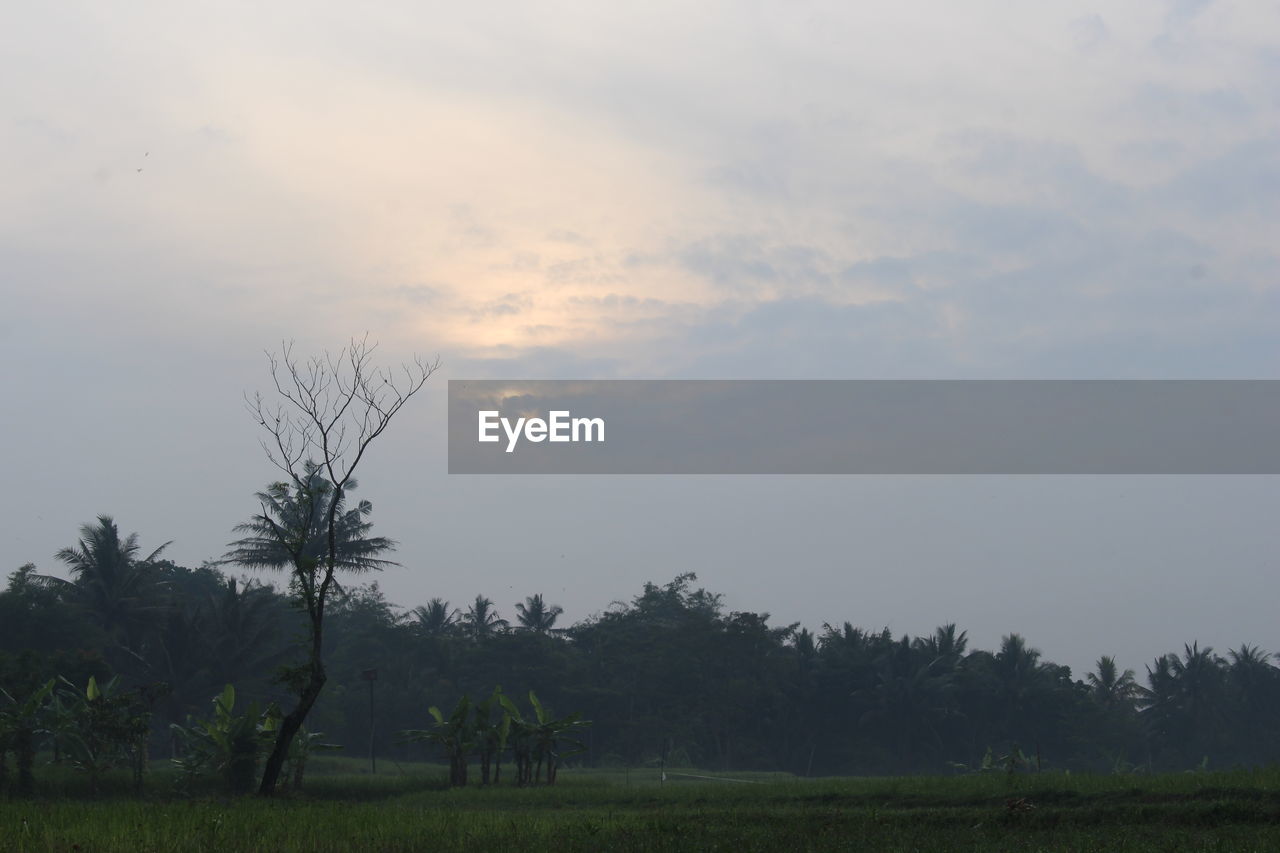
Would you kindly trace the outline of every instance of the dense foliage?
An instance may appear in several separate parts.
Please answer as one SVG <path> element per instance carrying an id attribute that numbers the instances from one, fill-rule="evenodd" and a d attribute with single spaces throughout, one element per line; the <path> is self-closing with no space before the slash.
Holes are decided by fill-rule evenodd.
<path id="1" fill-rule="evenodd" d="M 592 721 L 579 762 L 623 767 L 658 761 L 723 769 L 785 770 L 804 775 L 949 771 L 1005 762 L 1060 769 L 1178 769 L 1260 764 L 1280 760 L 1280 671 L 1265 651 L 1246 644 L 1223 655 L 1194 643 L 1149 663 L 1140 677 L 1105 657 L 1083 678 L 1048 660 L 1015 633 L 994 650 L 969 649 L 965 633 L 948 624 L 928 636 L 914 637 L 828 624 L 816 634 L 797 625 L 772 626 L 766 613 L 725 612 L 718 595 L 696 587 L 694 574 L 684 574 L 663 585 L 649 583 L 629 601 L 569 627 L 558 625 L 559 609 L 536 594 L 517 604 L 508 623 L 495 602 L 481 594 L 462 611 L 437 598 L 408 610 L 392 605 L 374 584 L 344 590 L 328 614 L 325 655 L 330 680 L 307 724 L 356 757 L 372 749 L 386 760 L 444 756 L 401 734 L 430 728 L 429 707 L 455 708 L 464 695 L 483 700 L 499 684 L 510 698 L 535 692 L 552 716 L 572 711 Z M 230 683 L 244 703 L 266 708 L 287 698 L 305 634 L 303 618 L 285 593 L 255 580 L 235 580 L 213 563 L 194 570 L 140 554 L 135 537 L 120 538 L 110 517 L 84 529 L 80 546 L 59 552 L 72 571 L 72 581 L 49 580 L 29 564 L 10 574 L 0 607 L 0 755 L 29 754 L 34 731 L 24 720 L 24 703 L 57 676 L 70 685 L 111 684 L 129 698 L 129 725 L 148 724 L 148 744 L 124 737 L 131 755 L 173 756 L 194 718 L 204 718 Z"/>

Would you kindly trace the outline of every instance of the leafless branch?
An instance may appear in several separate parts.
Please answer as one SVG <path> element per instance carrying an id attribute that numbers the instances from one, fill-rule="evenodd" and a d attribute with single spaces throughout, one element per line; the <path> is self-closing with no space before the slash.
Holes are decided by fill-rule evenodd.
<path id="1" fill-rule="evenodd" d="M 259 393 L 246 398 L 246 408 L 268 435 L 260 441 L 269 461 L 286 474 L 295 485 L 303 483 L 305 462 L 314 457 L 336 489 L 341 490 L 348 483 L 372 441 L 383 433 L 393 418 L 440 366 L 439 358 L 429 361 L 417 356 L 397 372 L 372 364 L 378 344 L 369 342 L 367 333 L 363 339 L 354 339 L 336 355 L 331 353 L 302 360 L 295 356 L 293 342 L 283 342 L 279 353 L 267 352 L 274 388 L 281 402 L 271 407 Z"/>

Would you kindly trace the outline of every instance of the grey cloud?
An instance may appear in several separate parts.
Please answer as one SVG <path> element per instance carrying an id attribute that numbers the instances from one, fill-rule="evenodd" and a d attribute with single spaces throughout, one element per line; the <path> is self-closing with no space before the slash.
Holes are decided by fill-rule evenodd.
<path id="1" fill-rule="evenodd" d="M 1108 41 L 1109 31 L 1103 18 L 1096 13 L 1073 20 L 1069 27 L 1075 48 L 1081 52 L 1088 53 L 1095 51 Z"/>
<path id="2" fill-rule="evenodd" d="M 1256 111 L 1244 93 L 1231 89 L 1219 88 L 1188 90 L 1161 83 L 1148 83 L 1139 87 L 1130 98 L 1130 108 L 1134 114 L 1151 122 L 1197 123 L 1202 122 L 1236 122 L 1247 118 Z"/>
<path id="3" fill-rule="evenodd" d="M 1199 162 L 1153 193 L 1154 200 L 1160 203 L 1176 203 L 1190 208 L 1206 217 L 1237 216 L 1260 216 L 1274 220 L 1280 213 L 1280 142 L 1273 137 L 1263 137 L 1239 145 L 1219 157 Z"/>
<path id="4" fill-rule="evenodd" d="M 885 378 L 936 377 L 953 375 L 954 356 L 946 340 L 945 321 L 937 306 L 921 302 L 893 302 L 859 306 L 835 305 L 822 299 L 782 299 L 763 304 L 737 316 L 709 317 L 689 335 L 699 351 L 677 375 L 692 378 Z"/>
<path id="5" fill-rule="evenodd" d="M 567 349 L 551 347 L 516 347 L 505 346 L 497 348 L 497 354 L 489 357 L 462 357 L 454 360 L 448 367 L 448 378 L 581 378 L 585 379 L 608 378 L 620 378 L 626 376 L 626 365 L 617 357 L 583 355 Z"/>
<path id="6" fill-rule="evenodd" d="M 1092 250 L 1098 241 L 1107 238 L 1100 230 L 1092 229 L 1077 216 L 1051 208 L 1029 205 L 996 205 L 957 201 L 950 207 L 934 214 L 935 221 L 955 236 L 966 249 L 977 254 L 1013 252 L 1026 255 L 1037 254 L 1077 257 Z"/>
<path id="7" fill-rule="evenodd" d="M 730 291 L 741 292 L 756 284 L 814 284 L 829 282 L 831 261 L 822 250 L 809 246 L 790 244 L 772 245 L 768 239 L 745 235 L 723 235 L 704 239 L 677 250 L 674 257 L 685 268 Z"/>
<path id="8" fill-rule="evenodd" d="M 998 183 L 1002 189 L 1018 192 L 1030 199 L 1026 204 L 1054 211 L 1075 210 L 1124 218 L 1132 209 L 1132 191 L 1099 175 L 1087 165 L 1077 148 L 1069 144 L 1030 139 L 1009 133 L 970 129 L 949 135 L 948 140 L 955 157 L 954 166 L 973 175 Z M 958 199 L 960 205 L 966 204 L 968 200 Z"/>
<path id="9" fill-rule="evenodd" d="M 1181 26 L 1193 20 L 1212 4 L 1213 0 L 1166 0 L 1166 23 L 1170 26 Z"/>
<path id="10" fill-rule="evenodd" d="M 586 307 L 597 308 L 608 310 L 631 309 L 638 309 L 648 311 L 666 309 L 670 310 L 676 307 L 671 302 L 651 297 L 638 297 L 627 294 L 610 293 L 603 296 L 573 296 L 568 299 L 569 303 Z"/>
<path id="11" fill-rule="evenodd" d="M 947 251 L 927 251 L 908 256 L 883 256 L 849 265 L 840 274 L 840 280 L 851 282 L 866 282 L 892 287 L 904 288 L 904 293 L 909 293 L 911 289 L 925 287 L 929 284 L 946 284 L 959 278 L 972 275 L 985 267 L 985 263 L 980 256 L 969 252 Z"/>

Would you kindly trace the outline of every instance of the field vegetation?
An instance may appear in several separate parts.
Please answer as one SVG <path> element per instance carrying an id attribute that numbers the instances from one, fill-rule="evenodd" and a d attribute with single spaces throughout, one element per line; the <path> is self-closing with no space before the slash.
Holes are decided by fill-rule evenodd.
<path id="1" fill-rule="evenodd" d="M 463 850 L 957 850 L 1062 851 L 1269 850 L 1280 846 L 1280 769 L 1165 774 L 971 773 L 949 777 L 847 778 L 805 779 L 782 773 L 720 773 L 697 768 L 667 769 L 665 782 L 657 768 L 565 769 L 555 787 L 449 786 L 447 766 L 398 762 L 376 775 L 361 772 L 359 760 L 319 756 L 306 792 L 269 799 L 221 796 L 214 786 L 178 794 L 178 775 L 160 765 L 149 775 L 145 797 L 133 797 L 131 777 L 123 770 L 110 773 L 93 796 L 84 777 L 64 769 L 44 774 L 35 799 L 0 801 L 0 851 Z"/>

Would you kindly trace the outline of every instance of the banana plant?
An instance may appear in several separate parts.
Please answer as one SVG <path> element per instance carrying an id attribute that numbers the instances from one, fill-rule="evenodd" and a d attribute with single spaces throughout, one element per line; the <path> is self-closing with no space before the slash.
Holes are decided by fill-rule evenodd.
<path id="1" fill-rule="evenodd" d="M 589 723 L 581 719 L 581 712 L 575 712 L 559 719 L 553 718 L 544 708 L 532 689 L 528 695 L 535 712 L 534 751 L 539 769 L 546 762 L 546 783 L 554 785 L 559 767 L 563 759 L 586 751 L 586 744 L 569 734 L 586 727 Z M 537 771 L 533 779 L 537 781 Z"/>
<path id="2" fill-rule="evenodd" d="M 93 676 L 83 690 L 61 677 L 51 705 L 54 736 L 61 751 L 69 757 L 73 767 L 87 774 L 91 792 L 97 794 L 103 773 L 123 763 L 132 767 L 135 789 L 140 791 L 147 758 L 146 740 L 150 729 L 150 711 L 146 709 L 142 692 L 121 690 L 117 677 L 100 686 Z"/>
<path id="3" fill-rule="evenodd" d="M 246 793 L 255 785 L 258 761 L 262 751 L 272 740 L 279 724 L 279 712 L 273 704 L 262 710 L 257 702 L 252 702 L 243 713 L 235 713 L 236 691 L 229 683 L 218 697 L 213 698 L 214 712 L 211 718 L 198 720 L 188 717 L 186 725 L 172 724 L 171 728 L 180 746 L 180 757 L 173 760 L 187 779 L 202 772 L 211 771 L 221 775 L 232 793 Z"/>
<path id="4" fill-rule="evenodd" d="M 1032 768 L 1031 759 L 1025 754 L 1017 743 L 1013 743 L 1006 754 L 999 756 L 995 761 L 995 766 L 1003 770 L 1006 776 L 1012 777 L 1019 772 Z"/>
<path id="5" fill-rule="evenodd" d="M 14 754 L 17 772 L 15 792 L 20 796 L 29 796 L 34 788 L 34 763 L 36 751 L 36 739 L 46 724 L 47 701 L 56 684 L 56 679 L 52 679 L 21 700 L 16 699 L 0 687 L 0 789 L 4 788 L 7 781 L 6 753 L 10 751 Z"/>
<path id="6" fill-rule="evenodd" d="M 501 757 L 507 748 L 511 733 L 513 724 L 511 716 L 504 711 L 501 721 L 498 727 L 498 740 L 495 758 L 494 785 L 500 783 L 501 763 Z"/>
<path id="7" fill-rule="evenodd" d="M 302 788 L 304 775 L 307 764 L 314 753 L 318 751 L 340 750 L 342 745 L 324 742 L 324 732 L 310 732 L 304 724 L 299 730 L 291 743 L 282 775 L 290 781 L 290 789 L 299 792 Z M 274 731 L 275 723 L 269 728 Z"/>
<path id="8" fill-rule="evenodd" d="M 511 728 L 510 715 L 503 709 L 500 699 L 502 691 L 500 686 L 495 688 L 494 693 L 482 702 L 476 704 L 474 717 L 475 739 L 480 760 L 481 784 L 488 785 L 492 779 L 494 784 L 498 784 L 501 767 L 501 756 L 506 747 Z M 495 711 L 500 716 L 494 718 Z"/>
<path id="9" fill-rule="evenodd" d="M 463 695 L 447 719 L 437 706 L 431 706 L 428 710 L 434 721 L 433 728 L 425 730 L 408 730 L 401 733 L 407 742 L 423 742 L 436 745 L 442 748 L 448 758 L 450 767 L 449 780 L 451 786 L 465 786 L 467 782 L 469 754 L 475 746 L 476 729 L 470 720 L 471 704 L 468 696 Z"/>
<path id="10" fill-rule="evenodd" d="M 510 716 L 513 733 L 512 746 L 517 766 L 517 784 L 537 784 L 544 775 L 547 784 L 554 784 L 560 764 L 566 758 L 586 751 L 585 744 L 570 734 L 589 725 L 578 712 L 556 719 L 549 713 L 531 689 L 529 698 L 534 714 L 531 720 L 525 719 L 515 705 L 506 696 L 500 696 L 499 700 Z"/>
<path id="11" fill-rule="evenodd" d="M 516 784 L 522 786 L 530 783 L 532 774 L 532 735 L 533 727 L 523 716 L 517 706 L 506 695 L 499 695 L 499 701 L 506 713 L 506 718 L 510 721 L 508 735 L 515 765 L 516 775 Z"/>

